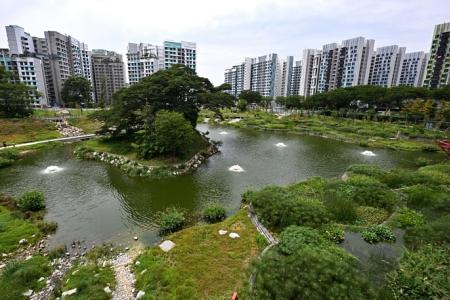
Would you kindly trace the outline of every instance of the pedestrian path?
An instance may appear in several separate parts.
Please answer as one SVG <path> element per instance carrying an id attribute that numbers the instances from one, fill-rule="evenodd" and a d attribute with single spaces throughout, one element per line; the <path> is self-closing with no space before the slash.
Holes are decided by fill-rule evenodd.
<path id="1" fill-rule="evenodd" d="M 75 136 L 50 139 L 40 141 L 30 142 L 12 145 L 5 147 L 0 147 L 0 151 L 4 149 L 16 148 L 30 146 L 40 144 L 62 141 L 62 142 L 80 140 L 89 139 L 95 136 L 95 134 L 83 134 L 85 135 L 81 135 Z"/>

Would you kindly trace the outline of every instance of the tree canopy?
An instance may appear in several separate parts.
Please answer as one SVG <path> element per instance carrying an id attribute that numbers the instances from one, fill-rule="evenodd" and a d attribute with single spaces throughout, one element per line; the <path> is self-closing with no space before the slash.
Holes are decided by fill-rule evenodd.
<path id="1" fill-rule="evenodd" d="M 27 116 L 31 114 L 31 108 L 32 96 L 38 92 L 23 83 L 21 83 L 14 73 L 7 71 L 4 67 L 0 65 L 0 115 L 3 115 L 5 117 L 22 117 Z"/>
<path id="2" fill-rule="evenodd" d="M 260 104 L 262 100 L 262 97 L 260 93 L 255 91 L 249 90 L 242 90 L 239 96 L 240 99 L 243 99 L 247 101 L 247 103 L 251 104 L 252 103 Z"/>
<path id="3" fill-rule="evenodd" d="M 79 76 L 72 76 L 67 79 L 64 83 L 61 91 L 61 95 L 63 102 L 72 106 L 79 105 L 84 103 L 86 104 L 92 101 L 92 91 L 91 82 L 87 79 L 83 77 Z"/>

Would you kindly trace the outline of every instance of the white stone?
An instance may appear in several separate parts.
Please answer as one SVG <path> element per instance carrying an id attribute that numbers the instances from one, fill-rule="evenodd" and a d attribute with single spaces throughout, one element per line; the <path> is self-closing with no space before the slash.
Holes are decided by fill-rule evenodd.
<path id="1" fill-rule="evenodd" d="M 61 296 L 62 296 L 63 299 L 65 296 L 69 296 L 75 294 L 77 292 L 77 288 L 76 288 L 63 292 Z"/>
<path id="2" fill-rule="evenodd" d="M 145 269 L 139 273 L 142 275 L 145 274 L 147 271 L 147 269 Z"/>
<path id="3" fill-rule="evenodd" d="M 138 299 L 142 299 L 140 298 L 144 297 L 145 293 L 144 291 L 139 291 L 137 294 L 135 299 L 137 300 Z"/>
<path id="4" fill-rule="evenodd" d="M 46 279 L 44 277 L 40 277 L 38 281 L 39 282 L 43 281 L 44 280 Z"/>
<path id="5" fill-rule="evenodd" d="M 361 152 L 362 155 L 367 156 L 372 156 L 372 157 L 377 155 L 373 152 L 371 151 L 366 151 L 368 150 Z"/>
<path id="6" fill-rule="evenodd" d="M 137 241 L 138 239 L 138 237 L 136 236 L 134 236 L 134 240 Z"/>
<path id="7" fill-rule="evenodd" d="M 165 240 L 164 242 L 159 245 L 159 246 L 164 252 L 168 252 L 169 251 L 175 247 L 175 243 L 173 243 L 173 242 L 169 240 Z"/>
<path id="8" fill-rule="evenodd" d="M 227 234 L 228 231 L 226 230 L 219 230 L 219 235 L 223 235 Z"/>
<path id="9" fill-rule="evenodd" d="M 234 232 L 231 232 L 229 235 L 230 238 L 235 239 L 236 238 L 240 238 L 239 234 Z"/>
<path id="10" fill-rule="evenodd" d="M 137 266 L 139 266 L 140 265 L 140 261 L 136 261 L 135 264 Z"/>
<path id="11" fill-rule="evenodd" d="M 31 289 L 27 291 L 22 294 L 22 295 L 26 297 L 30 297 L 33 293 L 33 289 L 32 291 Z"/>
<path id="12" fill-rule="evenodd" d="M 238 165 L 234 165 L 228 168 L 228 170 L 232 172 L 242 172 L 246 171 L 240 166 Z"/>
<path id="13" fill-rule="evenodd" d="M 29 260 L 33 258 L 31 257 L 33 256 L 29 255 L 25 258 L 25 260 Z"/>
<path id="14" fill-rule="evenodd" d="M 275 147 L 282 148 L 287 147 L 287 145 L 281 142 L 278 143 L 274 145 L 277 146 Z"/>
<path id="15" fill-rule="evenodd" d="M 20 245 L 23 245 L 28 243 L 29 242 L 25 239 L 21 239 L 19 242 Z"/>
<path id="16" fill-rule="evenodd" d="M 108 286 L 104 288 L 104 291 L 108 294 L 112 293 L 112 292 L 109 286 Z"/>

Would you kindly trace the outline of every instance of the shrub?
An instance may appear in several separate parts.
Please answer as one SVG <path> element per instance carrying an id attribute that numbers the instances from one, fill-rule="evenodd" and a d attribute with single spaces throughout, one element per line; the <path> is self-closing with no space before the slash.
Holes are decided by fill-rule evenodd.
<path id="1" fill-rule="evenodd" d="M 163 234 L 171 233 L 179 230 L 182 229 L 185 224 L 186 221 L 184 212 L 180 211 L 175 208 L 169 208 L 159 214 L 159 218 L 160 232 Z"/>
<path id="2" fill-rule="evenodd" d="M 58 224 L 55 222 L 38 221 L 36 224 L 39 230 L 44 234 L 48 234 L 53 233 L 57 230 Z"/>
<path id="3" fill-rule="evenodd" d="M 14 162 L 14 160 L 9 159 L 2 157 L 0 157 L 0 168 L 1 168 L 12 165 Z"/>
<path id="4" fill-rule="evenodd" d="M 421 210 L 428 218 L 434 218 L 450 212 L 450 193 L 448 189 L 444 187 L 429 186 L 421 185 L 417 185 L 404 190 L 406 197 L 407 203 L 410 207 Z"/>
<path id="5" fill-rule="evenodd" d="M 366 278 L 362 276 L 355 259 L 343 250 L 333 246 L 323 248 L 306 245 L 291 255 L 285 255 L 273 249 L 254 264 L 256 277 L 252 289 L 247 289 L 244 299 L 277 299 L 281 300 L 294 299 L 371 299 L 375 296 Z"/>
<path id="6" fill-rule="evenodd" d="M 394 242 L 396 238 L 395 237 L 391 229 L 388 227 L 384 225 L 375 225 L 377 226 L 372 226 L 368 228 L 362 232 L 362 236 L 364 240 L 371 244 L 385 241 L 386 242 Z"/>
<path id="7" fill-rule="evenodd" d="M 352 224 L 357 220 L 357 204 L 350 199 L 337 196 L 339 195 L 331 194 L 327 196 L 326 206 L 328 210 L 333 216 L 336 221 L 341 223 Z"/>
<path id="8" fill-rule="evenodd" d="M 8 150 L 4 150 L 0 151 L 0 158 L 5 158 L 3 159 L 11 160 L 13 161 L 18 159 L 19 158 L 19 154 L 17 150 L 13 149 L 6 149 Z"/>
<path id="9" fill-rule="evenodd" d="M 446 185 L 450 184 L 450 175 L 431 168 L 426 167 L 421 168 L 417 171 L 413 172 L 408 170 L 401 170 L 399 169 L 393 170 L 388 173 L 384 175 L 381 181 L 387 185 L 392 188 L 398 188 L 410 186 L 419 184 L 434 185 Z"/>
<path id="10" fill-rule="evenodd" d="M 422 214 L 415 211 L 407 208 L 402 208 L 404 209 L 399 210 L 395 216 L 394 220 L 394 224 L 399 227 L 401 228 L 405 228 L 422 226 L 425 222 L 424 217 Z"/>
<path id="11" fill-rule="evenodd" d="M 430 160 L 426 158 L 422 157 L 420 157 L 415 160 L 415 164 L 420 167 L 426 166 L 430 164 Z"/>
<path id="12" fill-rule="evenodd" d="M 209 223 L 215 223 L 224 220 L 226 217 L 226 211 L 224 207 L 218 204 L 214 204 L 207 206 L 203 211 L 202 215 L 204 220 Z"/>
<path id="13" fill-rule="evenodd" d="M 344 241 L 345 239 L 345 232 L 341 227 L 336 224 L 331 224 L 325 226 L 321 228 L 322 235 L 323 235 L 330 241 L 334 243 L 340 243 Z"/>
<path id="14" fill-rule="evenodd" d="M 405 242 L 409 248 L 416 248 L 422 245 L 429 244 L 435 244 L 437 245 L 450 243 L 450 235 L 447 233 L 450 232 L 450 215 L 447 215 L 421 226 L 408 228 L 405 235 Z"/>
<path id="15" fill-rule="evenodd" d="M 426 144 L 421 146 L 421 151 L 426 152 L 435 152 L 439 151 L 439 149 L 436 145 L 430 144 Z"/>
<path id="16" fill-rule="evenodd" d="M 38 211 L 45 208 L 45 200 L 44 195 L 42 192 L 36 191 L 31 191 L 25 193 L 17 199 L 17 206 L 23 211 Z"/>
<path id="17" fill-rule="evenodd" d="M 371 176 L 371 177 L 380 178 L 387 172 L 377 165 L 365 164 L 353 164 L 355 165 L 350 165 L 347 169 L 347 171 L 357 174 Z"/>
<path id="18" fill-rule="evenodd" d="M 62 257 L 66 252 L 66 246 L 64 245 L 59 245 L 53 248 L 48 252 L 48 256 L 50 259 L 54 259 Z"/>
<path id="19" fill-rule="evenodd" d="M 450 274 L 450 247 L 439 247 L 427 245 L 414 252 L 406 251 L 401 258 L 399 268 L 391 273 L 387 275 L 388 284 L 396 299 L 448 299 L 450 292 L 450 285 L 448 279 L 448 274 Z"/>
<path id="20" fill-rule="evenodd" d="M 288 226 L 280 235 L 280 240 L 278 246 L 281 253 L 289 255 L 293 254 L 299 250 L 307 245 L 320 247 L 330 244 L 320 234 L 318 230 L 305 227 L 297 226 Z"/>

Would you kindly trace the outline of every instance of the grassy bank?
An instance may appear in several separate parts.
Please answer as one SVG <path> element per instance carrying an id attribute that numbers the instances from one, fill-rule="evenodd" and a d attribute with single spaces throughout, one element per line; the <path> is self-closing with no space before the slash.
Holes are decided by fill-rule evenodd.
<path id="1" fill-rule="evenodd" d="M 49 139 L 61 137 L 55 126 L 50 122 L 42 120 L 38 120 L 27 118 L 22 119 L 0 119 L 0 143 L 6 142 L 8 145 L 29 142 Z"/>
<path id="2" fill-rule="evenodd" d="M 248 217 L 244 209 L 233 216 L 220 223 L 209 225 L 200 225 L 185 229 L 166 238 L 177 244 L 172 250 L 166 253 L 157 247 L 151 247 L 136 259 L 140 263 L 134 267 L 137 280 L 136 285 L 137 289 L 145 291 L 145 299 L 228 299 L 233 292 L 241 289 L 247 277 L 246 270 L 250 261 L 259 254 L 264 243 Z M 222 229 L 238 233 L 241 237 L 233 240 L 227 235 L 220 236 L 218 231 Z"/>
<path id="3" fill-rule="evenodd" d="M 209 123 L 223 124 L 240 128 L 247 127 L 256 128 L 264 130 L 279 130 L 290 131 L 305 134 L 316 135 L 370 147 L 417 151 L 437 151 L 440 149 L 435 145 L 435 140 L 441 138 L 450 138 L 450 132 L 444 132 L 425 129 L 423 125 L 408 125 L 385 122 L 378 122 L 366 120 L 358 120 L 339 118 L 324 116 L 311 116 L 298 114 L 280 117 L 270 113 L 260 111 L 242 112 L 232 112 L 228 110 L 223 111 L 224 121 L 219 121 L 215 119 L 212 112 L 206 111 L 201 112 L 200 121 L 208 119 Z M 237 122 L 230 122 L 232 119 L 242 119 Z"/>

